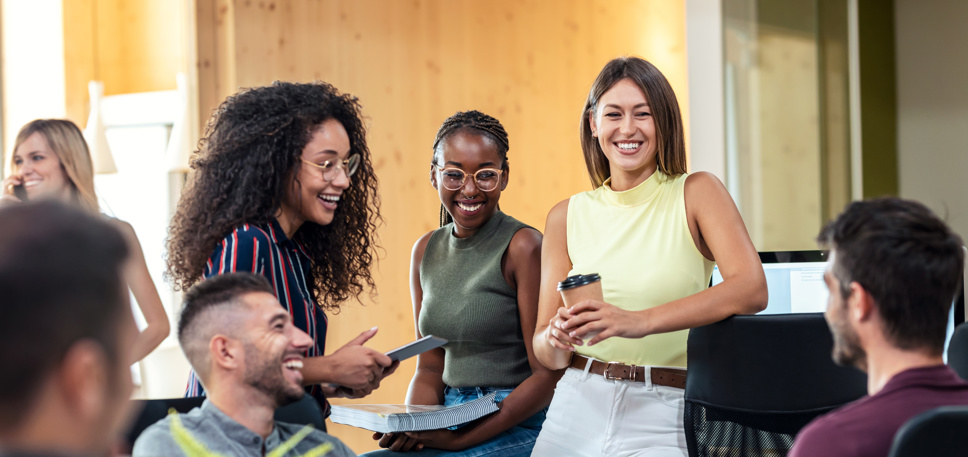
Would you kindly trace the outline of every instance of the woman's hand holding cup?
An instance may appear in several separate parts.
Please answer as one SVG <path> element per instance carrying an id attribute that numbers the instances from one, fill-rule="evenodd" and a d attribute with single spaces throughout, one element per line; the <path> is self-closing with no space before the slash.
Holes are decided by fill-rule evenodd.
<path id="1" fill-rule="evenodd" d="M 592 301 L 603 302 L 603 295 L 601 277 L 596 273 L 582 275 L 573 275 L 558 283 L 557 289 L 561 294 L 564 306 L 559 309 L 557 314 L 552 320 L 548 331 L 560 342 L 567 342 L 568 349 L 574 351 L 574 345 L 583 345 L 585 340 L 592 338 L 599 332 L 594 332 L 587 334 L 575 333 L 576 324 L 568 322 L 578 314 L 573 311 L 575 306 L 586 301 Z M 552 345 L 558 347 L 553 340 Z"/>
<path id="2" fill-rule="evenodd" d="M 573 317 L 567 307 L 559 307 L 555 316 L 551 319 L 546 331 L 546 338 L 553 347 L 557 349 L 573 352 L 575 345 L 582 345 L 583 343 L 581 339 L 570 335 L 565 329 L 567 320 Z"/>

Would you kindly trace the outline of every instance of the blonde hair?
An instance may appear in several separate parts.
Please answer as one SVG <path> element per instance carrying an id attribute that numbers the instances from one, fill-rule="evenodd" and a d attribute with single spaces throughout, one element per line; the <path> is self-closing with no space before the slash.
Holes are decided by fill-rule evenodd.
<path id="1" fill-rule="evenodd" d="M 99 208 L 94 188 L 94 171 L 89 149 L 81 131 L 72 121 L 57 119 L 37 119 L 23 126 L 18 133 L 14 146 L 14 151 L 34 133 L 40 133 L 43 137 L 60 162 L 72 186 L 71 193 L 75 202 L 83 208 L 94 213 L 99 213 Z"/>

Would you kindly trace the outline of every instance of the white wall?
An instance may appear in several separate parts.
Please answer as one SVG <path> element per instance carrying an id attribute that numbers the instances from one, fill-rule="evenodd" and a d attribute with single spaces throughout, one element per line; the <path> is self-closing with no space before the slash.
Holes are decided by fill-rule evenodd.
<path id="1" fill-rule="evenodd" d="M 118 173 L 96 175 L 95 184 L 102 211 L 131 224 L 139 238 L 147 266 L 172 324 L 172 334 L 154 351 L 143 360 L 137 372 L 140 376 L 141 386 L 134 396 L 146 398 L 168 398 L 183 396 L 190 367 L 177 342 L 176 333 L 177 314 L 180 309 L 180 299 L 174 296 L 168 284 L 162 280 L 165 268 L 164 244 L 170 217 L 169 211 L 177 194 L 170 189 L 169 166 L 173 164 L 167 148 L 170 128 L 179 113 L 178 94 L 175 90 L 117 95 L 104 97 L 101 107 L 102 118 L 107 128 L 107 137 Z M 143 325 L 142 313 L 134 308 L 136 318 Z"/>
<path id="2" fill-rule="evenodd" d="M 65 114 L 65 81 L 62 0 L 3 0 L 0 4 L 2 21 L 1 27 L 3 49 L 2 76 L 3 86 L 1 95 L 4 122 L 2 151 L 11 151 L 17 133 L 24 124 L 38 118 L 63 118 Z M 9 152 L 7 153 L 5 162 L 9 164 Z"/>
<path id="3" fill-rule="evenodd" d="M 968 2 L 961 0 L 895 0 L 898 124 L 899 181 L 901 197 L 922 201 L 947 220 L 962 237 L 968 238 L 968 45 Z"/>
<path id="4" fill-rule="evenodd" d="M 716 175 L 728 185 L 726 171 L 724 93 L 723 88 L 723 35 L 721 0 L 686 0 L 686 25 L 687 59 L 689 90 L 689 172 L 707 171 Z"/>

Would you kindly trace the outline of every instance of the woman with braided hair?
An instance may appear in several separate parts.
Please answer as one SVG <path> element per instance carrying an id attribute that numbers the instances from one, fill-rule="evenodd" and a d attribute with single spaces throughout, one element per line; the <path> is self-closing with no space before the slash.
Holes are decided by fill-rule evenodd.
<path id="1" fill-rule="evenodd" d="M 383 455 L 395 451 L 419 451 L 418 455 L 479 456 L 529 456 L 560 373 L 545 369 L 535 357 L 530 344 L 536 323 L 540 263 L 541 233 L 498 210 L 499 200 L 508 183 L 508 135 L 497 119 L 477 111 L 466 111 L 451 116 L 440 127 L 433 146 L 430 180 L 441 200 L 441 227 L 419 238 L 412 251 L 411 288 L 417 337 L 430 334 L 450 340 L 447 345 L 420 355 L 405 403 L 419 405 L 456 405 L 496 392 L 502 408 L 496 413 L 458 428 L 400 434 L 374 435 L 384 449 L 367 455 Z"/>
<path id="2" fill-rule="evenodd" d="M 303 361 L 279 360 L 280 377 L 300 379 L 328 415 L 326 396 L 341 395 L 359 398 L 368 394 L 396 367 L 386 355 L 361 345 L 377 332 L 372 328 L 329 355 L 323 355 L 327 323 L 324 310 L 338 311 L 341 303 L 362 293 L 364 285 L 372 289 L 373 232 L 379 219 L 376 183 L 358 100 L 323 82 L 304 84 L 277 82 L 270 86 L 247 89 L 229 97 L 217 110 L 191 163 L 193 169 L 168 232 L 168 277 L 183 291 L 204 278 L 242 270 L 265 276 L 273 286 L 280 303 L 289 311 L 294 324 L 315 340 Z M 205 393 L 195 374 L 191 374 L 187 395 L 192 396 Z"/>

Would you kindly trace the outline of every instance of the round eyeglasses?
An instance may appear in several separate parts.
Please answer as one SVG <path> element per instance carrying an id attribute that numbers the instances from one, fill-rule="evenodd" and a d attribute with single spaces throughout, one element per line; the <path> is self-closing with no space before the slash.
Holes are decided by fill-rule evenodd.
<path id="1" fill-rule="evenodd" d="M 445 168 L 434 165 L 441 176 L 440 181 L 444 188 L 448 190 L 455 191 L 460 190 L 465 184 L 468 174 L 458 168 Z M 498 187 L 503 170 L 486 168 L 487 169 L 481 169 L 471 175 L 478 189 L 485 192 L 492 191 Z"/>
<path id="2" fill-rule="evenodd" d="M 320 170 L 324 181 L 329 182 L 335 180 L 338 175 L 339 170 L 342 170 L 348 178 L 352 177 L 358 169 L 360 164 L 361 158 L 359 154 L 354 154 L 345 160 L 328 160 L 320 164 L 315 163 L 301 158 L 303 162 Z"/>

